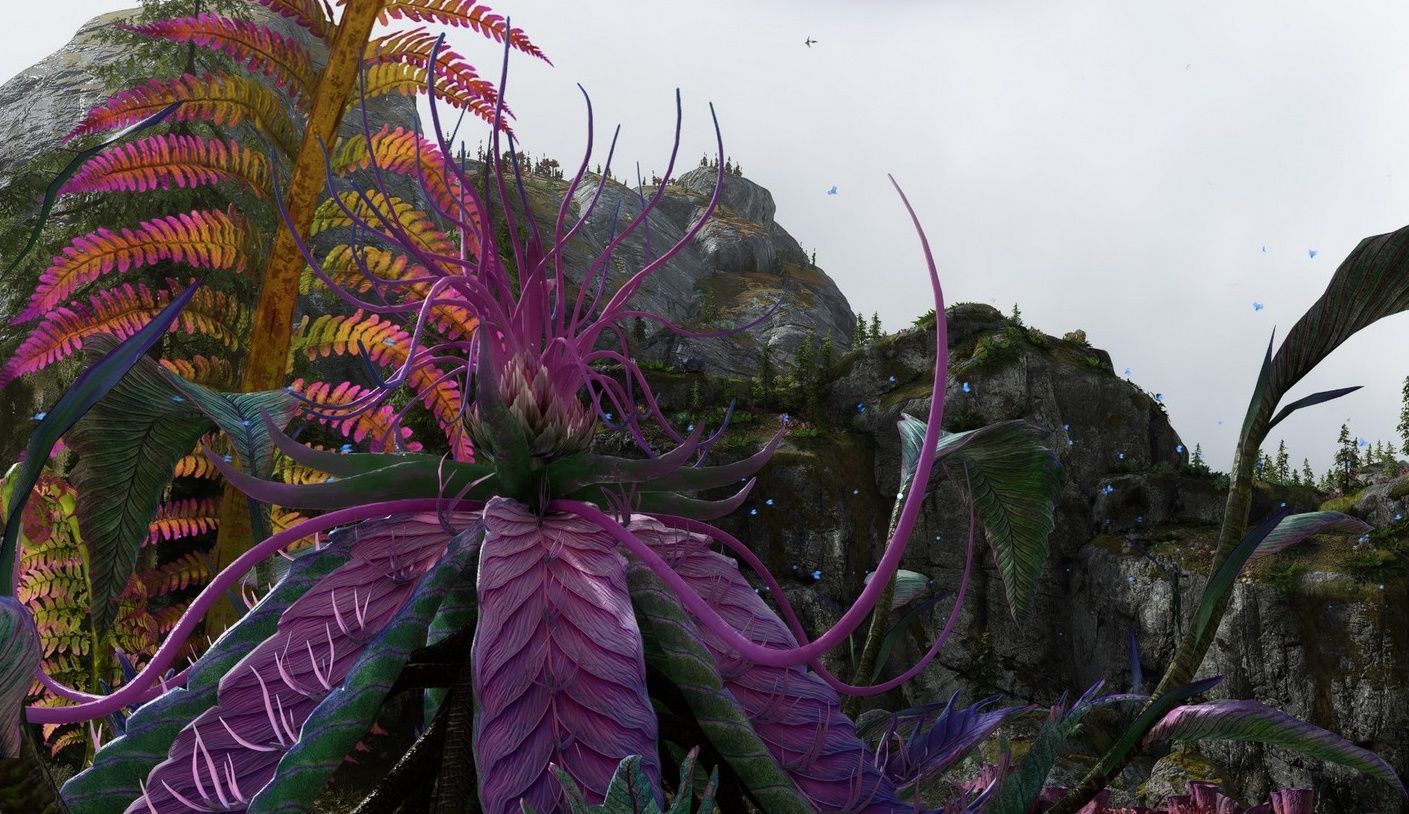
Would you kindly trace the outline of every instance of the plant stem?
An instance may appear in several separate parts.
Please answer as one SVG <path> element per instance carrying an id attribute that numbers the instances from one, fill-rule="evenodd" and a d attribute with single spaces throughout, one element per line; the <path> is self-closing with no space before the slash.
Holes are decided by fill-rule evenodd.
<path id="1" fill-rule="evenodd" d="M 851 682 L 853 685 L 870 684 L 880 645 L 886 634 L 892 615 L 891 611 L 897 575 L 893 575 L 873 611 L 863 650 Z M 862 696 L 851 696 L 846 699 L 843 706 L 844 713 L 853 720 L 861 712 Z M 893 509 L 885 539 L 890 539 L 898 522 L 903 501 L 898 499 Z"/>
<path id="2" fill-rule="evenodd" d="M 248 357 L 244 360 L 240 390 L 247 392 L 275 389 L 284 386 L 292 338 L 292 326 L 298 298 L 299 282 L 305 262 L 293 236 L 307 234 L 325 184 L 324 149 L 331 149 L 359 72 L 363 51 L 385 0 L 348 0 L 335 32 L 326 64 L 319 78 L 284 200 L 291 223 L 277 230 L 251 326 Z M 228 484 L 222 497 L 219 531 L 212 557 L 216 572 L 225 567 L 253 544 L 247 498 Z M 207 632 L 216 636 L 239 617 L 229 600 L 221 600 L 206 616 Z"/>
<path id="3" fill-rule="evenodd" d="M 58 788 L 33 741 L 33 731 L 27 724 L 21 738 L 21 753 L 15 758 L 0 758 L 0 814 L 67 814 L 68 810 L 60 796 Z"/>

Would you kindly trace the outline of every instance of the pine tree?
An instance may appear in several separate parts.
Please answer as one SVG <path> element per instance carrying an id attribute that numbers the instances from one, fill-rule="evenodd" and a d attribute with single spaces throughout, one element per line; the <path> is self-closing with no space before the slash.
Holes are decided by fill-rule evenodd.
<path id="1" fill-rule="evenodd" d="M 1203 456 L 1201 450 L 1201 444 L 1196 443 L 1191 460 L 1191 466 L 1195 468 L 1199 468 L 1204 466 Z"/>
<path id="2" fill-rule="evenodd" d="M 1400 416 L 1400 421 L 1397 428 L 1401 441 L 1401 450 L 1404 454 L 1409 455 L 1409 376 L 1407 376 L 1403 384 L 1402 397 L 1403 401 Z"/>
<path id="3" fill-rule="evenodd" d="M 884 335 L 882 331 L 881 323 L 877 312 L 873 312 L 870 325 L 870 331 L 869 338 L 873 341 L 881 339 Z"/>
<path id="4" fill-rule="evenodd" d="M 698 416 L 703 407 L 703 401 L 701 388 L 699 380 L 697 379 L 692 382 L 688 403 L 688 408 L 693 415 Z"/>
<path id="5" fill-rule="evenodd" d="M 1264 452 L 1260 451 L 1258 459 L 1255 465 L 1255 470 L 1254 475 L 1255 479 L 1265 482 L 1270 482 L 1274 475 L 1275 471 L 1275 466 L 1271 458 Z"/>
<path id="6" fill-rule="evenodd" d="M 1289 483 L 1291 479 L 1291 469 L 1289 463 L 1289 456 L 1286 447 L 1285 441 L 1280 441 L 1278 451 L 1275 460 L 1275 476 L 1278 483 L 1285 484 Z"/>
<path id="7" fill-rule="evenodd" d="M 1335 475 L 1331 482 L 1337 485 L 1343 494 L 1349 494 L 1355 481 L 1355 474 L 1361 464 L 1357 439 L 1350 434 L 1347 423 L 1343 423 L 1337 441 L 1338 446 L 1335 458 Z"/>
<path id="8" fill-rule="evenodd" d="M 632 331 L 632 335 L 635 340 L 638 352 L 645 342 L 647 337 L 644 321 L 640 317 L 633 319 Z"/>
<path id="9" fill-rule="evenodd" d="M 1012 322 L 1019 326 L 1023 326 L 1023 323 L 1020 309 L 1018 303 L 1014 302 L 1012 310 L 1012 313 L 1010 318 Z"/>
<path id="10" fill-rule="evenodd" d="M 855 328 L 853 333 L 852 342 L 853 349 L 859 349 L 865 346 L 868 342 L 868 335 L 865 320 L 861 314 L 857 314 Z"/>
<path id="11" fill-rule="evenodd" d="M 1316 484 L 1316 479 L 1313 471 L 1309 463 L 1309 459 L 1304 458 L 1302 470 L 1303 480 L 1306 485 L 1314 487 Z"/>
<path id="12" fill-rule="evenodd" d="M 835 363 L 835 353 L 833 340 L 829 334 L 822 339 L 820 355 L 820 367 L 822 372 L 825 373 L 830 370 Z"/>
<path id="13" fill-rule="evenodd" d="M 771 355 L 769 346 L 765 344 L 762 349 L 756 378 L 762 400 L 767 400 L 772 396 L 776 383 L 776 372 L 771 361 Z"/>

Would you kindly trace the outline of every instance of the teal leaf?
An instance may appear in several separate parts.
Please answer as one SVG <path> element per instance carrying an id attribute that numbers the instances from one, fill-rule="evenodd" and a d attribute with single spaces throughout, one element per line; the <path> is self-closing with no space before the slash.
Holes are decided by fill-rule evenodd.
<path id="1" fill-rule="evenodd" d="M 1006 421 L 966 432 L 942 435 L 936 446 L 936 457 L 956 483 L 967 483 L 985 536 L 993 551 L 1013 617 L 1019 621 L 1029 613 L 1038 578 L 1044 566 L 1048 551 L 1048 538 L 1055 525 L 1054 510 L 1062 489 L 1062 468 L 1054 453 L 1039 444 L 1037 431 L 1024 421 Z M 903 451 L 902 496 L 913 476 L 918 457 L 916 438 L 924 439 L 925 423 L 906 414 L 900 423 Z"/>
<path id="2" fill-rule="evenodd" d="M 1146 743 L 1164 740 L 1213 740 L 1253 742 L 1272 745 L 1348 767 L 1391 784 L 1404 796 L 1409 797 L 1409 792 L 1393 769 L 1383 758 L 1328 731 L 1252 700 L 1222 700 L 1185 706 L 1171 711 L 1147 734 Z"/>
<path id="3" fill-rule="evenodd" d="M 173 401 L 175 392 L 158 363 L 145 355 L 115 387 L 74 427 L 69 440 L 79 459 L 73 481 L 77 496 L 76 513 L 87 558 L 93 623 L 99 631 L 109 630 L 116 617 L 118 598 L 136 567 L 139 552 L 148 537 L 150 523 L 171 482 L 176 463 L 191 450 L 213 423 L 186 401 Z M 89 337 L 84 352 L 95 356 L 113 351 L 119 343 L 108 335 Z"/>
<path id="4" fill-rule="evenodd" d="M 0 595 L 12 595 L 15 583 L 15 566 L 22 511 L 54 446 L 69 429 L 102 399 L 169 329 L 201 284 L 198 280 L 176 297 L 145 326 L 85 370 L 67 389 L 35 429 L 26 447 L 24 460 L 15 478 L 12 506 L 7 506 L 8 515 L 0 548 Z"/>
<path id="5" fill-rule="evenodd" d="M 14 597 L 0 596 L 0 758 L 16 759 L 21 755 L 23 740 L 27 736 L 24 725 L 24 705 L 40 664 L 43 652 L 38 632 L 30 611 Z"/>

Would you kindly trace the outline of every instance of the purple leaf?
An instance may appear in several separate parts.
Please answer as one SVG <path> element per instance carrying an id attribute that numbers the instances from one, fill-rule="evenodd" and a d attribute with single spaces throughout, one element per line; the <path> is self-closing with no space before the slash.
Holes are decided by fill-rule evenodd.
<path id="1" fill-rule="evenodd" d="M 1350 767 L 1390 783 L 1405 796 L 1409 794 L 1393 769 L 1379 756 L 1323 729 L 1252 700 L 1222 700 L 1177 708 L 1166 715 L 1146 736 L 1146 743 L 1161 740 L 1221 740 L 1246 741 L 1270 744 Z"/>
<path id="2" fill-rule="evenodd" d="M 42 650 L 37 629 L 28 609 L 14 597 L 0 595 L 0 758 L 14 758 L 19 755 L 24 735 L 23 724 L 23 705 L 40 664 Z"/>
<path id="3" fill-rule="evenodd" d="M 221 679 L 215 704 L 178 733 L 166 759 L 148 774 L 144 795 L 127 807 L 128 814 L 174 814 L 191 810 L 241 810 L 272 777 L 281 758 L 296 741 L 305 720 L 357 662 L 363 649 L 411 596 L 419 580 L 442 556 L 451 537 L 434 511 L 360 523 L 345 532 L 356 535 L 350 560 L 324 578 L 282 613 L 276 632 L 257 646 Z M 467 526 L 474 517 L 464 513 L 451 516 L 450 523 Z"/>
<path id="4" fill-rule="evenodd" d="M 642 768 L 653 782 L 659 783 L 655 716 L 646 689 L 641 637 L 627 591 L 624 562 L 612 537 L 580 518 L 559 513 L 539 518 L 514 501 L 497 498 L 485 507 L 486 538 L 482 546 L 478 584 L 480 613 L 472 650 L 476 706 L 474 751 L 480 779 L 480 797 L 487 814 L 518 814 L 521 800 L 541 811 L 558 811 L 563 791 L 549 764 L 564 768 L 591 802 L 601 802 L 620 760 L 629 755 L 643 755 Z"/>
<path id="5" fill-rule="evenodd" d="M 998 696 L 993 696 L 967 707 L 959 708 L 955 706 L 958 695 L 957 690 L 932 724 L 915 726 L 909 737 L 892 752 L 886 762 L 886 771 L 903 789 L 909 786 L 922 787 L 965 756 L 1014 714 L 1031 709 L 1027 707 L 1009 707 L 984 711 Z M 898 734 L 892 733 L 892 737 L 898 739 Z"/>
<path id="6" fill-rule="evenodd" d="M 701 641 L 715 659 L 725 686 L 752 720 L 756 732 L 801 793 L 822 812 L 908 813 L 912 807 L 898 800 L 892 782 L 876 767 L 870 750 L 856 735 L 853 722 L 842 713 L 836 692 L 804 666 L 765 667 L 743 659 L 730 652 L 716 635 L 701 626 Z M 650 546 L 731 625 L 757 643 L 774 647 L 797 647 L 797 643 L 785 624 L 774 614 L 741 575 L 734 560 L 710 550 L 705 536 L 667 529 L 652 518 L 637 517 L 629 529 Z"/>
<path id="7" fill-rule="evenodd" d="M 1263 538 L 1249 558 L 1249 562 L 1279 553 L 1312 535 L 1325 533 L 1362 534 L 1373 529 L 1368 523 L 1340 512 L 1321 511 L 1294 515 L 1283 518 L 1274 529 Z"/>

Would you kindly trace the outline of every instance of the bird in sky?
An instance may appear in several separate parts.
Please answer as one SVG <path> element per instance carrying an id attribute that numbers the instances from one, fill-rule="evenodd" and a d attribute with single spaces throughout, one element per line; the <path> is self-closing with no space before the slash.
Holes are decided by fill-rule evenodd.
<path id="1" fill-rule="evenodd" d="M 805 40 L 805 45 L 810 48 L 813 43 L 818 42 L 809 36 Z"/>
<path id="2" fill-rule="evenodd" d="M 833 184 L 827 192 L 828 195 L 833 195 L 833 196 L 837 194 L 837 186 Z"/>

